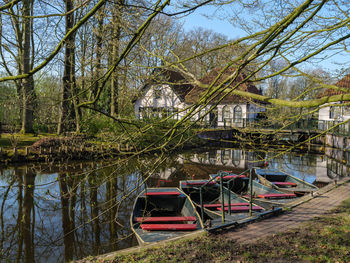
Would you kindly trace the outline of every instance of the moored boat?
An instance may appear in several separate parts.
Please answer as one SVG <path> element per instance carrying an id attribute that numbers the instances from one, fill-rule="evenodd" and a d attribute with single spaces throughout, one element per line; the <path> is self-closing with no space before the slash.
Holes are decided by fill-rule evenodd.
<path id="1" fill-rule="evenodd" d="M 193 201 L 200 211 L 201 207 L 200 188 L 202 188 L 202 195 L 203 211 L 205 219 L 209 219 L 211 223 L 211 226 L 222 224 L 222 209 L 225 213 L 225 219 L 230 222 L 238 221 L 245 218 L 249 217 L 250 205 L 249 201 L 239 196 L 224 186 L 222 190 L 224 201 L 222 204 L 222 198 L 219 184 L 214 181 L 202 180 L 186 180 L 184 181 L 180 181 L 180 187 L 191 199 Z M 252 207 L 252 216 L 266 211 L 264 207 L 253 204 Z"/>
<path id="2" fill-rule="evenodd" d="M 253 171 L 254 174 L 258 179 L 260 183 L 268 187 L 273 188 L 284 193 L 293 193 L 299 196 L 308 193 L 313 192 L 318 190 L 318 187 L 286 173 L 276 169 L 266 169 L 254 168 Z"/>
<path id="3" fill-rule="evenodd" d="M 252 184 L 252 193 L 254 200 L 255 203 L 260 204 L 260 202 L 269 203 L 273 206 L 282 206 L 285 204 L 295 200 L 295 198 L 297 198 L 296 194 L 292 193 L 285 193 L 275 189 L 276 188 L 269 187 L 259 183 L 253 179 Z M 250 184 L 247 189 L 247 190 L 243 196 L 245 198 L 249 198 L 250 196 Z"/>
<path id="4" fill-rule="evenodd" d="M 192 231 L 203 229 L 203 223 L 194 205 L 187 195 L 184 192 L 177 188 L 148 188 L 141 192 L 135 201 L 132 213 L 130 219 L 130 223 L 132 230 L 135 234 L 140 245 L 147 243 L 156 242 L 174 238 L 187 234 Z"/>
<path id="5" fill-rule="evenodd" d="M 283 206 L 284 204 L 290 202 L 297 196 L 293 193 L 284 193 L 279 191 L 275 189 L 261 184 L 254 180 L 252 181 L 253 195 L 254 203 L 267 209 L 271 209 Z M 248 200 L 249 200 L 250 191 L 249 178 L 249 174 L 234 174 L 228 171 L 220 171 L 216 174 L 210 175 L 210 178 L 214 179 L 219 183 L 222 177 L 223 184 L 233 192 Z"/>
<path id="6" fill-rule="evenodd" d="M 225 186 L 235 193 L 239 194 L 247 189 L 249 180 L 249 177 L 245 174 L 235 174 L 230 171 L 220 171 L 216 174 L 213 174 L 209 175 L 210 179 L 214 179 L 215 181 L 219 183 L 221 179 L 222 178 L 224 185 Z"/>

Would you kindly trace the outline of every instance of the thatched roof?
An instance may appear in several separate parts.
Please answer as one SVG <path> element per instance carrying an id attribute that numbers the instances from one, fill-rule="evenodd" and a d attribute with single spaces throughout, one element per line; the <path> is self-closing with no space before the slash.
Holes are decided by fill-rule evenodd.
<path id="1" fill-rule="evenodd" d="M 149 85 L 162 84 L 169 84 L 170 86 L 182 102 L 183 100 L 184 102 L 185 97 L 188 93 L 193 87 L 193 85 L 189 83 L 181 73 L 174 71 L 166 69 L 158 69 L 153 72 L 153 73 L 150 77 L 150 78 L 141 90 L 143 92 L 148 89 Z"/>
<path id="2" fill-rule="evenodd" d="M 190 103 L 195 103 L 208 89 L 196 86 L 185 96 L 185 102 Z M 227 104 L 241 102 L 253 101 L 249 98 L 247 98 L 236 95 L 231 94 L 226 96 L 219 104 Z M 219 74 L 222 68 L 215 68 L 207 74 L 200 80 L 202 84 L 210 85 L 215 79 Z M 242 91 L 246 91 L 252 93 L 262 95 L 262 91 L 255 86 L 249 82 L 242 83 L 237 89 Z M 219 79 L 216 85 L 220 84 L 229 76 L 235 72 L 236 68 L 228 68 Z M 239 74 L 233 83 L 231 83 L 229 87 L 235 87 L 238 82 L 242 81 L 245 77 L 244 73 L 239 73 Z M 217 103 L 218 99 L 224 94 L 222 94 L 217 98 L 212 101 Z"/>
<path id="3" fill-rule="evenodd" d="M 336 86 L 341 88 L 348 89 L 348 92 L 345 92 L 341 90 L 331 89 L 332 88 L 324 90 L 318 97 L 325 97 L 329 96 L 342 94 L 346 93 L 350 93 L 350 74 L 349 74 L 345 76 L 335 84 Z"/>

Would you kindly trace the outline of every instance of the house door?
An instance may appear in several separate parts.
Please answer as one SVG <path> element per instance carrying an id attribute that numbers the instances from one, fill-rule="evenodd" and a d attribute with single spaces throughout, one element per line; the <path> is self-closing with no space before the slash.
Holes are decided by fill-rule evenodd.
<path id="1" fill-rule="evenodd" d="M 210 127 L 216 128 L 218 125 L 218 111 L 217 107 L 213 109 L 209 114 L 209 121 Z"/>

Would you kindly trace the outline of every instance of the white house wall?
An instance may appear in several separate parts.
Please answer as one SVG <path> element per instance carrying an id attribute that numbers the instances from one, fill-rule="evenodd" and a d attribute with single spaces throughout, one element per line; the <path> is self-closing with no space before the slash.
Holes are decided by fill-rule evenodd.
<path id="1" fill-rule="evenodd" d="M 194 163 L 210 165 L 219 166 L 223 166 L 235 168 L 245 169 L 247 165 L 245 154 L 243 150 L 239 149 L 227 149 L 225 150 L 215 150 L 208 152 L 199 154 L 195 154 L 192 158 L 191 156 L 190 160 L 193 164 Z"/>
<path id="2" fill-rule="evenodd" d="M 178 113 L 174 117 L 175 119 L 179 119 L 185 116 L 187 112 L 185 109 L 191 106 L 181 101 L 180 99 L 169 85 L 165 84 L 166 85 L 153 85 L 149 87 L 143 95 L 143 96 L 138 99 L 135 104 L 135 113 L 137 118 L 140 119 L 140 107 L 141 109 L 152 112 L 150 114 L 154 117 L 162 117 L 162 111 L 173 110 L 177 110 Z M 236 127 L 242 127 L 245 125 L 245 121 L 255 119 L 258 112 L 266 110 L 264 108 L 253 104 L 245 103 L 241 103 L 239 104 L 227 104 L 229 105 L 219 104 L 217 107 L 217 122 L 214 126 L 221 127 L 229 126 Z M 201 122 L 208 123 L 212 121 L 208 112 L 212 105 L 207 105 L 205 108 L 195 114 L 192 118 L 193 122 L 201 118 Z M 240 106 L 242 111 L 241 120 L 235 122 L 234 117 L 234 108 Z M 224 121 L 223 110 L 226 106 L 230 111 L 230 117 Z M 158 98 L 155 97 L 156 90 L 158 90 Z"/>
<path id="3" fill-rule="evenodd" d="M 327 159 L 322 157 L 317 157 L 316 164 L 316 182 L 327 183 L 331 182 L 332 180 L 328 175 L 327 163 Z"/>
<path id="4" fill-rule="evenodd" d="M 137 118 L 140 119 L 140 113 L 139 109 L 141 108 L 168 109 L 177 109 L 179 112 L 178 117 L 180 118 L 184 116 L 186 112 L 182 112 L 186 106 L 173 91 L 171 87 L 168 85 L 156 86 L 154 85 L 149 87 L 144 95 L 136 101 L 135 106 L 135 113 Z M 156 87 L 160 89 L 160 95 L 158 99 L 154 96 Z"/>
<path id="5" fill-rule="evenodd" d="M 248 117 L 247 110 L 247 104 L 232 104 L 230 105 L 218 105 L 218 125 L 219 127 L 223 127 L 225 126 L 225 122 L 223 116 L 223 110 L 225 106 L 226 106 L 229 108 L 230 112 L 230 119 L 233 120 L 234 115 L 234 108 L 238 106 L 240 106 L 242 110 L 242 119 L 246 119 Z M 232 121 L 228 121 L 231 123 L 232 125 Z M 237 124 L 237 126 L 242 126 L 238 124 Z M 242 125 L 244 124 L 242 123 L 241 123 Z M 226 124 L 227 126 L 227 123 Z"/>
<path id="6" fill-rule="evenodd" d="M 330 106 L 328 107 L 321 108 L 319 111 L 319 118 L 317 118 L 321 121 L 342 121 L 346 120 L 350 118 L 350 113 L 348 107 L 337 107 L 337 105 L 338 104 L 334 103 L 334 114 L 333 118 L 330 118 Z"/>
<path id="7" fill-rule="evenodd" d="M 256 104 L 249 104 L 249 117 L 247 117 L 251 120 L 256 118 L 259 112 L 265 112 L 266 110 L 266 108 L 262 106 L 260 106 Z"/>

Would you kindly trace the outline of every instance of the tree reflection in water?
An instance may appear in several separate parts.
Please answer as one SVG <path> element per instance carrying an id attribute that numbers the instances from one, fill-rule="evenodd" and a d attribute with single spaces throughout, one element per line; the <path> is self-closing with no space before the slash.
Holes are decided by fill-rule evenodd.
<path id="1" fill-rule="evenodd" d="M 1 201 L 0 220 L 1 226 L 0 247 L 1 251 L 0 262 L 62 262 L 80 258 L 88 255 L 105 253 L 132 246 L 137 244 L 129 225 L 129 218 L 135 197 L 146 186 L 150 187 L 159 186 L 178 186 L 179 180 L 207 178 L 210 173 L 215 173 L 219 170 L 231 170 L 238 173 L 248 168 L 260 165 L 268 159 L 270 166 L 286 170 L 293 171 L 293 174 L 313 182 L 320 175 L 327 175 L 329 169 L 327 160 L 314 155 L 304 155 L 289 153 L 274 159 L 272 152 L 262 153 L 248 152 L 241 149 L 220 149 L 205 153 L 186 153 L 174 156 L 159 155 L 145 158 L 132 158 L 107 162 L 84 163 L 68 163 L 56 165 L 36 164 L 20 167 L 14 167 L 0 168 L 0 193 Z M 336 170 L 348 172 L 348 168 L 343 166 Z"/>

